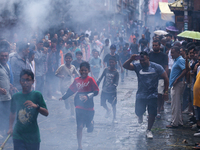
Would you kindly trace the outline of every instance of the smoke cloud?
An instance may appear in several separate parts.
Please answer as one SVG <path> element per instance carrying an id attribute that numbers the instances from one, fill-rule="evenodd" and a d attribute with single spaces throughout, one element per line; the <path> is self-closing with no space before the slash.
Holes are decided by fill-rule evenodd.
<path id="1" fill-rule="evenodd" d="M 33 32 L 37 32 L 38 28 L 41 31 L 45 31 L 52 27 L 59 26 L 62 22 L 70 26 L 77 26 L 77 24 L 84 25 L 82 24 L 87 24 L 86 26 L 93 24 L 99 25 L 99 26 L 103 25 L 105 20 L 108 15 L 113 13 L 111 10 L 106 12 L 107 4 L 103 2 L 99 2 L 83 1 L 74 0 L 70 2 L 65 0 L 35 0 L 31 1 L 25 0 L 9 0 L 11 1 L 2 0 L 0 3 L 0 28 L 3 28 L 4 34 L 12 34 L 17 33 L 21 37 L 29 37 Z M 6 27 L 9 30 L 5 30 Z"/>

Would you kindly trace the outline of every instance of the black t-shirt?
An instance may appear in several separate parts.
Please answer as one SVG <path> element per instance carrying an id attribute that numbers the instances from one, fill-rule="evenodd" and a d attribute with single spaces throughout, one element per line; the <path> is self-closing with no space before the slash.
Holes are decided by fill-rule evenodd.
<path id="1" fill-rule="evenodd" d="M 104 92 L 109 93 L 115 93 L 117 90 L 117 88 L 119 80 L 119 74 L 117 70 L 110 70 L 109 68 L 105 68 L 100 78 L 98 79 L 97 84 L 98 86 L 103 78 L 104 78 L 102 89 Z"/>
<path id="2" fill-rule="evenodd" d="M 149 43 L 150 41 L 150 34 L 152 33 L 148 32 L 145 32 L 145 36 L 148 41 Z"/>
<path id="3" fill-rule="evenodd" d="M 103 61 L 107 64 L 107 68 L 109 65 L 109 59 L 113 56 L 109 54 L 107 54 L 104 59 Z M 119 55 L 117 54 L 113 55 L 116 57 L 116 60 L 119 64 Z"/>
<path id="4" fill-rule="evenodd" d="M 141 46 L 141 51 L 145 50 L 144 49 L 144 46 L 147 46 L 148 42 L 148 40 L 146 39 L 141 39 L 140 38 L 139 43 Z"/>
<path id="5" fill-rule="evenodd" d="M 76 60 L 74 60 L 73 62 L 72 60 L 72 65 L 74 65 L 76 69 L 80 68 L 80 64 L 85 61 L 82 60 L 80 63 Z"/>
<path id="6" fill-rule="evenodd" d="M 133 44 L 133 42 L 130 46 L 131 52 L 131 54 L 138 54 L 138 44 Z"/>
<path id="7" fill-rule="evenodd" d="M 152 62 L 156 63 L 160 65 L 165 69 L 165 66 L 168 65 L 168 56 L 162 52 L 159 53 L 151 52 L 149 54 L 149 60 Z"/>
<path id="8" fill-rule="evenodd" d="M 127 60 L 130 58 L 130 54 L 125 54 L 122 52 L 123 53 L 119 53 L 119 57 L 122 64 Z"/>

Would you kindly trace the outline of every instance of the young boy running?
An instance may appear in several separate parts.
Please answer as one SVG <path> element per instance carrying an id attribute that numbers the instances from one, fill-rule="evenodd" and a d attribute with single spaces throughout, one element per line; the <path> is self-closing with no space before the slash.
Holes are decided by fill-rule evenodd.
<path id="1" fill-rule="evenodd" d="M 20 83 L 22 87 L 22 92 L 17 93 L 12 96 L 11 105 L 10 121 L 8 134 L 13 134 L 13 136 L 14 150 L 39 150 L 40 144 L 40 137 L 39 128 L 37 122 L 38 113 L 39 113 L 45 116 L 48 116 L 48 111 L 45 102 L 41 93 L 37 91 L 31 91 L 32 86 L 34 82 L 34 75 L 32 71 L 30 70 L 22 70 L 20 74 Z M 17 120 L 15 126 L 13 131 L 13 125 L 15 118 L 15 116 L 17 116 Z"/>
<path id="2" fill-rule="evenodd" d="M 96 49 L 94 52 L 94 56 L 90 61 L 91 68 L 91 72 L 93 76 L 95 79 L 96 81 L 98 79 L 100 71 L 101 65 L 101 59 L 99 57 L 99 53 Z"/>
<path id="3" fill-rule="evenodd" d="M 101 76 L 97 82 L 98 86 L 103 78 L 104 78 L 103 87 L 102 86 L 101 101 L 101 106 L 102 106 L 107 110 L 106 117 L 108 117 L 110 113 L 110 109 L 107 107 L 106 100 L 112 105 L 113 111 L 113 122 L 116 123 L 117 123 L 116 118 L 116 113 L 117 95 L 117 89 L 116 89 L 118 85 L 119 78 L 119 74 L 116 68 L 115 67 L 117 62 L 115 56 L 113 56 L 109 58 L 109 67 L 104 69 L 104 70 Z"/>
<path id="4" fill-rule="evenodd" d="M 61 65 L 57 70 L 55 74 L 56 76 L 60 78 L 60 90 L 62 94 L 63 95 L 67 90 L 72 83 L 75 76 L 78 77 L 79 75 L 79 74 L 74 65 L 71 65 L 72 59 L 72 55 L 71 53 L 67 53 L 65 56 L 65 64 Z M 65 108 L 68 109 L 69 109 L 69 102 L 70 104 L 71 117 L 75 116 L 74 115 L 74 108 L 73 101 L 74 101 L 73 97 L 71 97 L 66 101 L 65 102 Z"/>
<path id="5" fill-rule="evenodd" d="M 81 63 L 85 61 L 82 60 L 83 56 L 83 53 L 80 51 L 78 51 L 74 54 L 76 54 L 76 60 L 72 61 L 72 65 L 74 65 L 78 71 L 79 68 Z"/>
<path id="6" fill-rule="evenodd" d="M 81 145 L 82 139 L 82 130 L 85 125 L 86 125 L 87 129 L 87 132 L 92 132 L 94 127 L 94 123 L 93 119 L 94 115 L 94 106 L 93 97 L 97 95 L 99 90 L 95 80 L 87 74 L 90 72 L 90 66 L 88 62 L 84 62 L 80 64 L 80 69 L 79 71 L 81 76 L 76 78 L 62 98 L 60 98 L 60 100 L 64 100 L 66 99 L 75 93 L 76 93 L 74 100 L 75 107 L 76 113 L 77 133 L 78 146 L 78 150 L 82 150 L 82 143 Z"/>
<path id="7" fill-rule="evenodd" d="M 112 44 L 110 47 L 110 53 L 106 55 L 104 59 L 103 58 L 103 63 L 104 67 L 109 67 L 109 61 L 110 57 L 115 56 L 116 58 L 116 63 L 117 61 L 121 69 L 121 72 L 123 72 L 123 70 L 121 62 L 119 58 L 119 55 L 115 53 L 116 51 L 116 45 Z M 116 64 L 116 69 L 117 67 L 117 62 Z"/>

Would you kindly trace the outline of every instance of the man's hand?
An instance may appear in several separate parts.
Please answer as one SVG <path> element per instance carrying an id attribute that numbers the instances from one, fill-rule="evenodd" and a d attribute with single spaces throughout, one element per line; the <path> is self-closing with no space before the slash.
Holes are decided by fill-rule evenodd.
<path id="1" fill-rule="evenodd" d="M 139 55 L 136 54 L 133 54 L 130 58 L 130 60 L 134 61 L 135 59 L 136 61 L 136 57 Z"/>
<path id="2" fill-rule="evenodd" d="M 168 101 L 169 97 L 168 99 L 168 93 L 164 93 L 163 95 L 163 99 L 164 101 Z"/>
<path id="3" fill-rule="evenodd" d="M 4 95 L 8 94 L 7 93 L 7 91 L 5 89 L 1 88 L 0 89 L 0 93 Z"/>
<path id="4" fill-rule="evenodd" d="M 11 84 L 10 85 L 10 91 L 15 93 L 18 92 L 19 92 L 18 89 Z"/>
<path id="5" fill-rule="evenodd" d="M 66 77 L 63 75 L 58 76 L 63 79 Z"/>
<path id="6" fill-rule="evenodd" d="M 64 100 L 61 98 L 63 97 L 59 98 L 59 102 L 60 101 Z"/>
<path id="7" fill-rule="evenodd" d="M 10 127 L 7 133 L 8 135 L 11 134 L 12 136 L 13 132 L 13 129 L 11 128 Z"/>
<path id="8" fill-rule="evenodd" d="M 81 96 L 80 100 L 84 102 L 86 102 L 88 99 L 88 97 L 86 96 Z"/>
<path id="9" fill-rule="evenodd" d="M 199 66 L 200 65 L 199 61 L 195 66 Z"/>
<path id="10" fill-rule="evenodd" d="M 176 79 L 173 84 L 174 87 L 177 83 L 179 81 Z"/>
<path id="11" fill-rule="evenodd" d="M 31 101 L 29 100 L 28 100 L 23 104 L 28 108 L 35 108 L 35 110 L 38 106 Z"/>

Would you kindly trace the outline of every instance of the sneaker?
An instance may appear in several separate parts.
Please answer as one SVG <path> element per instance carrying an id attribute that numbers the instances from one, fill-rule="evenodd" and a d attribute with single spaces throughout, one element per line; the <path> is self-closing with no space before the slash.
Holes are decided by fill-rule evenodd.
<path id="1" fill-rule="evenodd" d="M 200 137 L 200 130 L 198 130 L 198 132 L 193 135 L 196 137 Z"/>
<path id="2" fill-rule="evenodd" d="M 161 119 L 161 114 L 157 114 L 156 118 L 159 119 Z"/>
<path id="3" fill-rule="evenodd" d="M 58 99 L 54 96 L 52 96 L 51 98 L 52 100 L 56 100 Z"/>
<path id="4" fill-rule="evenodd" d="M 139 117 L 138 118 L 138 122 L 139 124 L 143 123 L 143 116 Z"/>
<path id="5" fill-rule="evenodd" d="M 146 133 L 146 137 L 149 139 L 153 139 L 153 135 L 151 131 L 149 130 L 147 130 Z"/>
<path id="6" fill-rule="evenodd" d="M 195 131 L 199 131 L 198 130 L 197 124 L 196 124 L 192 125 L 192 126 L 191 130 Z"/>
<path id="7" fill-rule="evenodd" d="M 115 124 L 118 124 L 118 121 L 115 119 L 114 118 L 112 122 Z"/>
<path id="8" fill-rule="evenodd" d="M 94 121 L 92 121 L 89 126 L 88 128 L 87 126 L 87 132 L 89 133 L 93 132 L 94 126 Z"/>
<path id="9" fill-rule="evenodd" d="M 185 114 L 189 114 L 191 112 L 188 111 L 188 107 L 181 113 Z"/>

